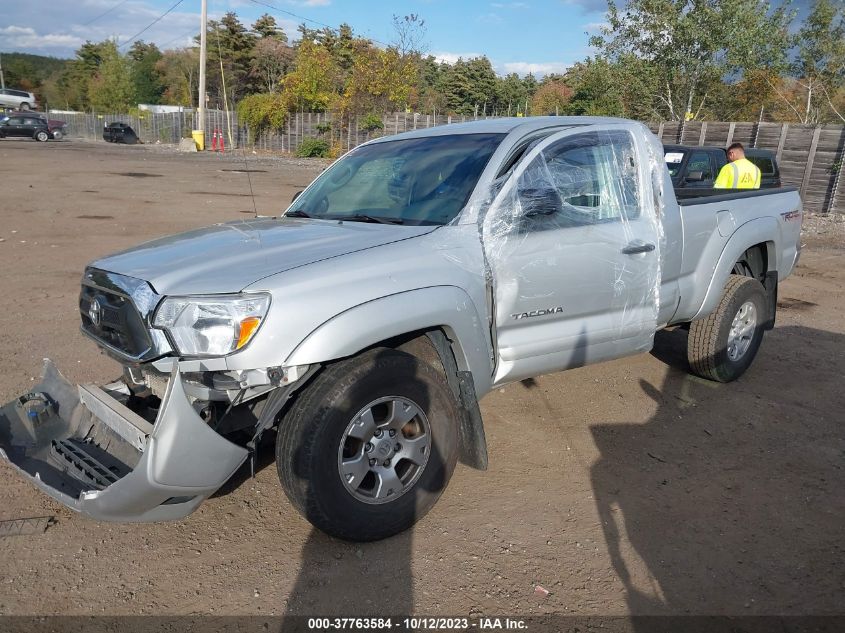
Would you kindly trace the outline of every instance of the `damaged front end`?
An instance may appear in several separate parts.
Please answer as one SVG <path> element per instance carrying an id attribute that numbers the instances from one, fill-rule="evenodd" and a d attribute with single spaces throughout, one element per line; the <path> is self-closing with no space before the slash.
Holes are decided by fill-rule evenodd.
<path id="1" fill-rule="evenodd" d="M 126 522 L 147 522 L 178 519 L 188 515 L 230 478 L 249 456 L 249 450 L 230 441 L 217 432 L 198 414 L 186 392 L 177 362 L 173 367 L 157 412 L 145 410 L 152 422 L 131 408 L 133 394 L 122 381 L 100 388 L 90 384 L 75 387 L 62 377 L 49 359 L 45 364 L 43 379 L 32 391 L 4 405 L 0 412 L 0 455 L 41 490 L 74 510 L 98 520 Z"/>

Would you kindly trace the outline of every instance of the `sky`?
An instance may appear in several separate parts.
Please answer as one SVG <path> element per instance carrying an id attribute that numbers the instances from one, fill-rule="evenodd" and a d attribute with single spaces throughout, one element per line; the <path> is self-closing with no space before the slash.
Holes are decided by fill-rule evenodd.
<path id="1" fill-rule="evenodd" d="M 263 13 L 270 13 L 293 39 L 296 35 L 297 24 L 304 23 L 312 28 L 335 27 L 344 22 L 351 25 L 355 33 L 386 44 L 394 40 L 393 15 L 417 14 L 426 21 L 426 51 L 444 62 L 486 54 L 499 74 L 532 72 L 538 76 L 563 70 L 590 54 L 588 36 L 597 32 L 604 19 L 606 0 L 537 0 L 511 1 L 467 0 L 208 0 L 209 18 L 218 18 L 228 11 L 235 11 L 243 23 L 249 26 Z M 154 42 L 163 49 L 188 45 L 199 30 L 200 0 L 185 0 L 139 36 L 135 36 L 175 4 L 177 0 L 29 0 L 22 2 L 3 1 L 4 7 L 0 24 L 0 52 L 24 52 L 70 58 L 83 42 L 115 38 L 125 52 L 135 38 Z"/>

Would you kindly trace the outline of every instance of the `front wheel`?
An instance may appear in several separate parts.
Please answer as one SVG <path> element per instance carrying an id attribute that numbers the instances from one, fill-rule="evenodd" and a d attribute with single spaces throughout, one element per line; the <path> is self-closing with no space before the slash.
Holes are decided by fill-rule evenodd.
<path id="1" fill-rule="evenodd" d="M 764 288 L 758 280 L 740 275 L 731 275 L 716 310 L 707 317 L 690 324 L 688 343 L 688 358 L 692 372 L 702 377 L 719 382 L 729 382 L 740 377 L 752 363 L 762 341 L 765 325 L 768 319 L 768 305 Z"/>
<path id="2" fill-rule="evenodd" d="M 49 134 L 45 131 L 41 130 L 43 131 L 38 131 L 35 135 L 35 139 L 40 142 L 46 142 L 49 138 Z"/>
<path id="3" fill-rule="evenodd" d="M 429 511 L 445 488 L 454 470 L 458 453 L 458 409 L 446 379 L 429 364 L 408 354 L 390 349 L 378 348 L 327 367 L 300 395 L 279 426 L 276 450 L 277 467 L 282 485 L 292 504 L 316 527 L 333 536 L 354 541 L 373 541 L 405 531 Z"/>
<path id="4" fill-rule="evenodd" d="M 52 136 L 54 140 L 60 140 L 62 139 L 64 135 L 62 131 L 57 129 L 52 131 Z"/>

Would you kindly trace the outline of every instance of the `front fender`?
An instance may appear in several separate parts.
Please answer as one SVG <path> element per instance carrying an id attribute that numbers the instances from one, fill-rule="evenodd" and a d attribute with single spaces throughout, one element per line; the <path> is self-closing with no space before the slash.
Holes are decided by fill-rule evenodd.
<path id="1" fill-rule="evenodd" d="M 695 320 L 703 317 L 715 310 L 722 295 L 723 290 L 736 263 L 747 249 L 757 244 L 764 243 L 773 243 L 775 247 L 768 246 L 768 271 L 775 271 L 778 267 L 777 255 L 778 251 L 777 246 L 781 241 L 780 236 L 780 230 L 777 220 L 772 217 L 764 217 L 747 222 L 739 227 L 727 241 L 721 253 L 708 286 L 702 305 L 691 320 Z"/>
<path id="2" fill-rule="evenodd" d="M 479 398 L 490 390 L 492 370 L 490 346 L 487 325 L 466 291 L 454 286 L 435 286 L 394 294 L 364 303 L 340 313 L 314 330 L 298 345 L 285 361 L 287 366 L 316 364 L 351 356 L 364 349 L 385 340 L 411 332 L 442 327 L 451 341 L 459 369 L 471 371 Z"/>

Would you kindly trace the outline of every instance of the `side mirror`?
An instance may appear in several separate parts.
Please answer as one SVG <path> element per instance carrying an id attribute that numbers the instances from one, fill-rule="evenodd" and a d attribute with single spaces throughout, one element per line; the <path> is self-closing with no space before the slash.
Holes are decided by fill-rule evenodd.
<path id="1" fill-rule="evenodd" d="M 540 188 L 520 189 L 518 193 L 524 216 L 528 217 L 532 216 L 551 215 L 562 211 L 562 202 L 559 193 L 553 188 Z"/>
<path id="2" fill-rule="evenodd" d="M 301 190 L 296 192 L 295 192 L 291 200 L 291 204 L 292 203 L 299 197 L 303 190 Z"/>
<path id="3" fill-rule="evenodd" d="M 703 171 L 691 171 L 686 176 L 685 180 L 689 182 L 700 182 L 704 180 L 704 175 Z"/>

